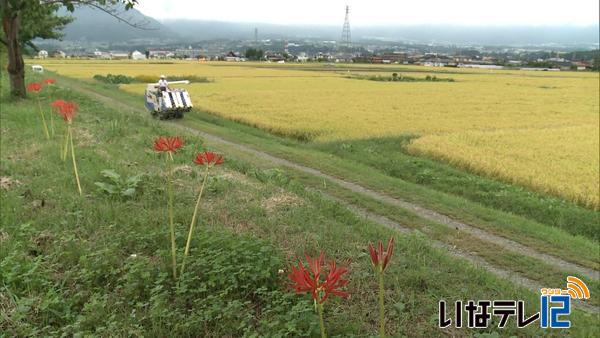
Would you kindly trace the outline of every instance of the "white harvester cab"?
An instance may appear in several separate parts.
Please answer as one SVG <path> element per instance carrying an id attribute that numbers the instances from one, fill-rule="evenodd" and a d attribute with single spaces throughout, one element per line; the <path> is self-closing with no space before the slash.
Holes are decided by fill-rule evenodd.
<path id="1" fill-rule="evenodd" d="M 161 119 L 179 118 L 183 117 L 183 112 L 189 112 L 193 107 L 192 102 L 187 90 L 179 88 L 170 88 L 165 91 L 160 91 L 157 83 L 151 83 L 147 85 L 145 94 L 146 100 L 145 104 L 147 109 L 152 113 L 152 115 Z M 169 86 L 176 84 L 189 84 L 189 80 L 184 80 L 182 81 L 175 81 L 169 82 Z"/>

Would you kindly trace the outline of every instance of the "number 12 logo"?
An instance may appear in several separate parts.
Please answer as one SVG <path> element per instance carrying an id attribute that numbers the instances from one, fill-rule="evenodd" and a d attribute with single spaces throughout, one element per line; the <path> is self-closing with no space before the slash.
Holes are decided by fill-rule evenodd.
<path id="1" fill-rule="evenodd" d="M 571 324 L 570 320 L 564 319 L 562 320 L 558 317 L 565 315 L 569 315 L 571 311 L 571 296 L 567 295 L 541 295 L 541 307 L 540 311 L 541 313 L 540 324 L 542 328 L 570 328 Z M 561 303 L 562 306 L 551 306 L 551 303 Z"/>

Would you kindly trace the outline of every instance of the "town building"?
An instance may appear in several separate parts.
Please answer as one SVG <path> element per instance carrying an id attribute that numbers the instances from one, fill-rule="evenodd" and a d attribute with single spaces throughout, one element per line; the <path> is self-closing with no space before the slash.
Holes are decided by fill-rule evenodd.
<path id="1" fill-rule="evenodd" d="M 131 59 L 136 60 L 146 60 L 146 55 L 136 50 L 131 54 Z"/>

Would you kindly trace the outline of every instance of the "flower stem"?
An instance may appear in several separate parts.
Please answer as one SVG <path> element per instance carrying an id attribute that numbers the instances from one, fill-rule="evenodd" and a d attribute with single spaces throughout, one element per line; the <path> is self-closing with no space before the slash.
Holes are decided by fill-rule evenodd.
<path id="1" fill-rule="evenodd" d="M 320 329 L 321 336 L 322 338 L 326 338 L 327 337 L 324 323 L 323 308 L 323 304 L 321 304 L 317 299 L 317 302 L 316 303 L 319 317 Z"/>
<path id="2" fill-rule="evenodd" d="M 39 110 L 43 125 L 45 134 L 47 139 L 49 140 L 50 139 L 50 135 L 48 129 L 45 118 L 45 114 L 44 114 L 41 106 L 41 102 L 38 95 L 38 100 L 37 98 Z"/>
<path id="3" fill-rule="evenodd" d="M 172 270 L 174 279 L 178 278 L 177 277 L 176 264 L 177 266 L 176 252 L 175 229 L 174 222 L 173 199 L 172 176 L 172 167 L 171 162 L 173 162 L 173 158 L 170 152 L 168 152 L 167 159 L 168 181 L 167 185 L 168 191 L 168 205 L 169 219 L 170 231 L 171 243 L 172 265 Z"/>
<path id="4" fill-rule="evenodd" d="M 65 140 L 64 147 L 61 152 L 61 159 L 64 161 L 62 162 L 66 161 L 69 144 L 69 129 L 66 129 L 65 132 Z"/>
<path id="5" fill-rule="evenodd" d="M 380 323 L 379 334 L 381 338 L 385 337 L 385 317 L 384 296 L 384 284 L 383 271 L 378 271 L 379 287 L 379 307 Z"/>
<path id="6" fill-rule="evenodd" d="M 180 276 L 184 273 L 186 259 L 188 255 L 191 243 L 194 227 L 196 223 L 196 219 L 198 210 L 202 196 L 203 192 L 207 179 L 209 170 L 209 166 L 207 164 L 203 179 L 195 206 L 190 226 L 187 240 L 181 269 Z"/>
<path id="7" fill-rule="evenodd" d="M 54 121 L 53 114 L 54 113 L 50 112 L 50 116 L 51 134 L 53 138 L 55 134 Z"/>
<path id="8" fill-rule="evenodd" d="M 78 173 L 78 171 L 75 156 L 74 146 L 73 145 L 73 139 L 72 130 L 69 124 L 68 129 L 68 136 L 70 140 L 71 153 L 72 157 L 73 166 L 77 183 L 78 189 L 80 196 L 82 195 L 82 191 Z"/>

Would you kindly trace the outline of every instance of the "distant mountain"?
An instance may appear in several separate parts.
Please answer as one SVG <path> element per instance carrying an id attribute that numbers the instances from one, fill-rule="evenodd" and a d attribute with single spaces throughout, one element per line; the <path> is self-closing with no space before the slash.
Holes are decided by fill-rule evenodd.
<path id="1" fill-rule="evenodd" d="M 341 34 L 341 28 L 330 26 L 292 25 L 283 25 L 259 23 L 243 23 L 216 21 L 175 19 L 163 20 L 163 24 L 171 29 L 183 38 L 195 41 L 218 39 L 254 39 L 255 27 L 258 31 L 259 39 L 276 38 L 317 38 L 337 40 Z"/>
<path id="2" fill-rule="evenodd" d="M 328 40 L 340 40 L 342 26 L 292 25 L 284 25 L 257 23 L 242 23 L 215 21 L 174 19 L 160 22 L 134 9 L 127 11 L 121 11 L 121 16 L 130 22 L 139 24 L 147 29 L 136 29 L 97 9 L 85 6 L 78 8 L 73 14 L 61 9 L 61 15 L 69 14 L 75 16 L 75 21 L 66 27 L 64 40 L 69 41 L 102 42 L 117 44 L 135 41 L 142 43 L 151 40 L 158 43 L 185 42 L 190 43 L 215 39 L 253 39 L 257 27 L 259 39 L 285 38 L 290 39 L 310 38 Z M 427 25 L 417 25 L 407 26 L 398 25 L 394 26 L 351 27 L 352 41 L 382 40 L 386 41 L 467 45 L 472 44 L 494 46 L 520 46 L 543 45 L 581 46 L 598 45 L 600 39 L 599 26 L 479 26 Z"/>
<path id="3" fill-rule="evenodd" d="M 598 44 L 600 39 L 599 25 L 585 26 L 466 26 L 442 25 L 420 25 L 404 26 L 351 27 L 352 41 L 371 40 L 376 39 L 403 42 L 431 43 L 495 45 L 532 45 L 555 44 L 569 45 L 586 44 Z M 162 23 L 177 33 L 183 38 L 195 41 L 214 39 L 254 39 L 254 28 L 258 28 L 259 39 L 272 38 L 319 38 L 333 40 L 340 40 L 342 26 L 282 25 L 254 23 L 240 23 L 197 20 L 166 20 Z"/>
<path id="4" fill-rule="evenodd" d="M 142 26 L 145 29 L 137 29 L 98 9 L 86 6 L 77 7 L 73 14 L 63 9 L 59 11 L 59 15 L 72 15 L 75 19 L 71 24 L 67 25 L 64 31 L 65 35 L 64 40 L 69 41 L 103 42 L 120 43 L 135 40 L 176 40 L 180 37 L 167 27 L 156 20 L 143 14 L 135 9 L 119 11 L 119 16 L 131 23 Z"/>
<path id="5" fill-rule="evenodd" d="M 405 41 L 449 43 L 456 44 L 501 45 L 538 45 L 557 44 L 566 45 L 589 44 L 598 44 L 600 38 L 598 25 L 592 26 L 464 26 L 442 25 L 420 25 L 416 26 L 374 27 L 357 28 L 353 34 L 366 38 L 370 37 Z"/>

